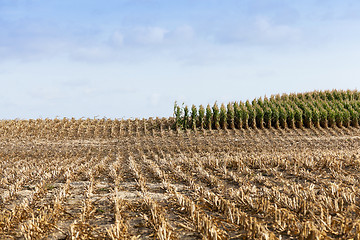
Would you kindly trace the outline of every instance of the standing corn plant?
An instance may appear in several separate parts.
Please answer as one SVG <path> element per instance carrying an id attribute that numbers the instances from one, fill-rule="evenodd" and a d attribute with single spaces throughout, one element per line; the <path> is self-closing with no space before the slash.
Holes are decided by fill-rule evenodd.
<path id="1" fill-rule="evenodd" d="M 220 127 L 220 112 L 216 102 L 215 102 L 212 108 L 213 112 L 213 128 L 215 129 L 219 129 Z"/>
<path id="2" fill-rule="evenodd" d="M 244 104 L 244 103 L 241 102 L 240 104 L 241 110 L 241 117 L 243 125 L 242 128 L 247 129 L 249 126 L 248 121 L 249 123 L 249 113 L 247 109 Z"/>
<path id="3" fill-rule="evenodd" d="M 184 108 L 183 124 L 183 128 L 186 129 L 189 127 L 189 109 L 186 105 Z"/>
<path id="4" fill-rule="evenodd" d="M 280 128 L 279 127 L 279 111 L 277 107 L 278 106 L 274 106 L 276 105 L 272 103 L 269 103 L 269 105 L 271 112 L 271 126 L 275 128 L 276 129 Z"/>
<path id="5" fill-rule="evenodd" d="M 224 104 L 221 104 L 220 111 L 220 121 L 219 119 L 220 128 L 225 130 L 226 128 L 227 130 L 227 112 L 226 108 Z"/>
<path id="6" fill-rule="evenodd" d="M 203 106 L 201 105 L 199 106 L 198 121 L 197 126 L 201 129 L 205 128 L 204 127 L 205 115 L 205 110 Z"/>
<path id="7" fill-rule="evenodd" d="M 198 116 L 197 113 L 197 109 L 195 105 L 192 105 L 191 112 L 191 121 L 190 123 L 192 130 L 196 130 L 197 124 L 197 120 Z"/>
<path id="8" fill-rule="evenodd" d="M 206 110 L 205 121 L 205 125 L 207 129 L 211 130 L 212 128 L 212 111 L 210 106 L 208 103 Z"/>
<path id="9" fill-rule="evenodd" d="M 330 109 L 328 110 L 330 111 L 326 112 L 327 118 L 327 126 L 332 128 L 333 127 L 336 125 L 336 112 L 334 110 Z"/>
<path id="10" fill-rule="evenodd" d="M 359 125 L 358 121 L 359 117 L 359 113 L 356 111 L 350 106 L 348 112 L 349 110 L 350 116 L 351 126 L 354 127 L 356 127 L 356 129 Z"/>
<path id="11" fill-rule="evenodd" d="M 345 108 L 344 107 L 342 111 L 343 121 L 343 126 L 347 128 L 350 127 L 351 120 L 351 116 L 349 111 Z"/>
<path id="12" fill-rule="evenodd" d="M 233 104 L 229 103 L 228 102 L 227 109 L 227 123 L 229 128 L 231 129 L 235 129 L 235 125 L 234 120 L 235 122 L 235 116 Z"/>
<path id="13" fill-rule="evenodd" d="M 337 109 L 335 111 L 335 122 L 337 127 L 341 128 L 343 125 L 343 112 L 341 110 Z"/>
<path id="14" fill-rule="evenodd" d="M 247 109 L 248 115 L 248 126 L 252 128 L 256 128 L 256 114 L 255 110 L 252 105 L 251 105 L 249 101 L 246 101 L 245 105 Z"/>
<path id="15" fill-rule="evenodd" d="M 255 115 L 256 127 L 262 129 L 264 125 L 264 112 L 260 105 L 256 105 L 255 108 Z"/>
<path id="16" fill-rule="evenodd" d="M 233 105 L 234 115 L 234 122 L 235 128 L 239 129 L 242 128 L 242 114 L 239 104 L 236 102 L 235 101 Z"/>
<path id="17" fill-rule="evenodd" d="M 180 129 L 182 126 L 182 121 L 183 123 L 182 116 L 182 111 L 181 107 L 177 105 L 177 102 L 175 102 L 174 107 L 175 123 L 175 129 Z"/>
<path id="18" fill-rule="evenodd" d="M 295 122 L 295 126 L 298 128 L 302 128 L 303 126 L 303 113 L 301 109 L 297 107 L 296 109 L 295 107 L 295 112 L 294 116 Z"/>
<path id="19" fill-rule="evenodd" d="M 315 128 L 319 128 L 320 126 L 320 113 L 318 109 L 313 109 L 312 112 L 312 120 L 311 120 L 313 124 L 313 125 Z"/>
<path id="20" fill-rule="evenodd" d="M 291 106 L 286 104 L 285 106 L 286 108 L 286 120 L 287 118 L 286 122 L 288 127 L 292 129 L 293 128 L 295 128 L 295 124 L 294 115 L 295 115 L 294 111 Z"/>
<path id="21" fill-rule="evenodd" d="M 307 107 L 305 105 L 304 110 L 303 121 L 306 128 L 310 128 L 312 124 L 312 114 L 311 110 Z"/>
<path id="22" fill-rule="evenodd" d="M 279 113 L 279 124 L 281 128 L 286 128 L 287 126 L 287 113 L 284 107 L 280 106 L 279 107 L 278 109 Z"/>
<path id="23" fill-rule="evenodd" d="M 269 107 L 265 107 L 264 112 L 264 124 L 266 128 L 270 128 L 271 127 L 272 119 L 272 111 Z"/>

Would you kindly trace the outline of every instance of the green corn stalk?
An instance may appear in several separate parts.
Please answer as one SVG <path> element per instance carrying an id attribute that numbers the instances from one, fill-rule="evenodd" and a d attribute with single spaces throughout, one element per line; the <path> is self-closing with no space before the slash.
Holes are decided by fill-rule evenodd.
<path id="1" fill-rule="evenodd" d="M 333 110 L 333 106 L 330 106 L 330 104 L 328 104 L 333 102 L 325 101 L 321 100 L 319 103 L 322 108 L 323 108 L 328 112 L 331 110 Z"/>
<path id="2" fill-rule="evenodd" d="M 211 108 L 209 104 L 208 104 L 206 109 L 205 122 L 205 127 L 210 130 L 212 129 L 212 121 L 213 117 Z"/>
<path id="3" fill-rule="evenodd" d="M 280 97 L 282 102 L 288 102 L 290 100 L 290 96 L 287 94 L 282 94 Z"/>
<path id="4" fill-rule="evenodd" d="M 328 112 L 327 110 L 327 123 L 328 127 L 335 127 L 336 123 L 336 112 L 334 110 L 330 109 L 329 110 Z"/>
<path id="5" fill-rule="evenodd" d="M 198 119 L 198 123 L 197 124 L 200 129 L 203 129 L 204 128 L 205 114 L 205 110 L 203 106 L 201 104 L 199 107 Z"/>
<path id="6" fill-rule="evenodd" d="M 242 119 L 243 127 L 244 129 L 248 129 L 249 127 L 249 123 L 248 125 L 249 121 L 249 111 L 248 113 L 247 109 L 244 109 L 242 112 Z"/>
<path id="7" fill-rule="evenodd" d="M 250 126 L 248 125 L 249 119 L 249 114 L 247 109 L 244 104 L 244 103 L 241 102 L 240 106 L 241 108 L 241 114 L 242 124 L 243 122 L 242 128 L 246 129 Z"/>
<path id="8" fill-rule="evenodd" d="M 358 91 L 356 90 L 351 90 L 352 94 L 351 102 L 352 101 L 357 100 L 359 100 L 358 97 Z"/>
<path id="9" fill-rule="evenodd" d="M 288 95 L 289 97 L 289 101 L 290 99 L 292 103 L 295 99 L 296 101 L 297 95 L 296 94 L 292 93 Z"/>
<path id="10" fill-rule="evenodd" d="M 343 112 L 341 110 L 337 109 L 335 111 L 335 118 L 336 126 L 340 128 L 343 126 Z"/>
<path id="11" fill-rule="evenodd" d="M 343 108 L 347 109 L 347 110 L 351 107 L 350 103 L 351 102 L 347 100 L 343 102 L 342 103 Z"/>
<path id="12" fill-rule="evenodd" d="M 189 128 L 189 111 L 188 106 L 185 106 L 184 109 L 183 124 L 183 128 L 185 129 Z"/>
<path id="13" fill-rule="evenodd" d="M 351 102 L 351 106 L 353 110 L 359 114 L 359 118 L 360 116 L 360 101 L 356 100 L 352 101 Z M 360 126 L 360 119 L 358 119 L 359 123 Z"/>
<path id="14" fill-rule="evenodd" d="M 257 104 L 257 100 L 255 99 L 254 99 L 253 100 L 251 103 L 251 104 L 254 108 Z"/>
<path id="15" fill-rule="evenodd" d="M 330 93 L 332 93 L 334 100 L 339 101 L 340 101 L 342 97 L 340 92 L 336 90 L 334 90 Z"/>
<path id="16" fill-rule="evenodd" d="M 256 101 L 256 105 L 258 105 L 262 108 L 264 108 L 264 103 L 261 97 L 257 99 L 259 100 Z M 253 104 L 254 106 L 254 103 Z"/>
<path id="17" fill-rule="evenodd" d="M 180 129 L 182 125 L 182 111 L 181 107 L 177 105 L 177 102 L 174 103 L 174 107 L 175 123 L 175 129 Z"/>
<path id="18" fill-rule="evenodd" d="M 242 114 L 239 104 L 236 102 L 235 101 L 233 106 L 234 112 L 234 122 L 235 128 L 239 129 L 242 128 Z"/>
<path id="19" fill-rule="evenodd" d="M 357 104 L 357 101 L 356 100 L 352 100 L 351 102 L 350 100 L 350 105 L 353 110 L 359 112 L 360 110 L 360 109 Z"/>
<path id="20" fill-rule="evenodd" d="M 271 115 L 271 126 L 275 128 L 276 129 L 280 128 L 279 127 L 279 112 L 277 107 L 272 104 L 270 105 Z"/>
<path id="21" fill-rule="evenodd" d="M 311 93 L 312 99 L 317 100 L 321 97 L 319 97 L 319 92 L 318 91 L 314 91 Z"/>
<path id="22" fill-rule="evenodd" d="M 197 120 L 198 116 L 197 115 L 197 109 L 195 105 L 192 105 L 191 112 L 191 121 L 190 125 L 191 125 L 190 127 L 194 130 L 196 130 Z"/>
<path id="23" fill-rule="evenodd" d="M 280 106 L 279 106 L 278 110 L 279 114 L 279 124 L 281 128 L 286 128 L 287 126 L 287 112 L 284 107 Z"/>
<path id="24" fill-rule="evenodd" d="M 359 120 L 359 113 L 357 112 L 350 106 L 348 110 L 350 114 L 350 124 L 352 127 L 356 127 L 356 129 L 359 125 L 358 118 Z"/>
<path id="25" fill-rule="evenodd" d="M 303 121 L 304 125 L 306 128 L 310 128 L 312 124 L 312 113 L 310 109 L 306 107 L 304 108 L 303 117 Z"/>
<path id="26" fill-rule="evenodd" d="M 264 126 L 264 113 L 261 107 L 262 106 L 256 105 L 255 108 L 256 117 L 255 115 L 256 123 L 256 127 L 262 129 Z"/>
<path id="27" fill-rule="evenodd" d="M 325 92 L 321 91 L 318 93 L 318 99 L 325 100 L 326 100 L 327 97 Z"/>
<path id="28" fill-rule="evenodd" d="M 334 99 L 332 93 L 329 91 L 325 91 L 324 94 L 326 95 L 326 99 L 329 101 L 333 101 Z"/>
<path id="29" fill-rule="evenodd" d="M 248 108 L 248 126 L 252 128 L 256 128 L 256 113 L 254 109 L 252 108 Z"/>
<path id="30" fill-rule="evenodd" d="M 235 115 L 234 108 L 234 104 L 229 103 L 227 106 L 227 123 L 229 128 L 231 129 L 235 129 Z"/>
<path id="31" fill-rule="evenodd" d="M 302 128 L 303 126 L 303 116 L 302 118 L 303 113 L 301 109 L 300 108 L 296 108 L 295 111 L 294 116 L 295 122 L 295 126 L 298 128 Z"/>
<path id="32" fill-rule="evenodd" d="M 281 101 L 281 95 L 279 94 L 276 95 L 271 97 L 275 99 L 271 101 L 278 103 Z"/>
<path id="33" fill-rule="evenodd" d="M 347 128 L 351 127 L 350 126 L 351 121 L 350 116 L 351 118 L 350 112 L 346 109 L 344 108 L 342 111 L 343 122 L 343 126 Z"/>
<path id="34" fill-rule="evenodd" d="M 295 117 L 295 112 L 290 105 L 285 105 L 286 109 L 287 122 L 287 126 L 292 129 L 295 128 L 295 122 L 294 115 Z"/>
<path id="35" fill-rule="evenodd" d="M 297 93 L 296 95 L 296 99 L 294 100 L 302 102 L 304 98 L 304 94 L 300 93 Z"/>
<path id="36" fill-rule="evenodd" d="M 354 91 L 348 90 L 346 92 L 346 99 L 350 101 L 352 101 L 354 98 Z"/>
<path id="37" fill-rule="evenodd" d="M 342 101 L 347 100 L 347 93 L 344 91 L 340 91 L 341 100 L 344 100 Z"/>
<path id="38" fill-rule="evenodd" d="M 343 100 L 339 100 L 339 101 L 332 102 L 332 106 L 337 109 L 341 111 L 343 110 L 345 106 Z"/>
<path id="39" fill-rule="evenodd" d="M 268 107 L 274 102 L 270 101 L 265 95 L 263 102 L 264 102 L 264 106 L 268 106 Z"/>
<path id="40" fill-rule="evenodd" d="M 220 113 L 217 103 L 215 102 L 212 108 L 213 112 L 213 128 L 218 130 L 219 128 L 220 130 Z"/>
<path id="41" fill-rule="evenodd" d="M 307 101 L 312 101 L 313 100 L 311 92 L 308 92 L 304 94 L 304 99 Z"/>
<path id="42" fill-rule="evenodd" d="M 220 109 L 220 117 L 219 122 L 220 128 L 225 130 L 226 128 L 227 130 L 227 110 L 224 104 L 221 104 Z"/>
<path id="43" fill-rule="evenodd" d="M 245 104 L 247 109 L 248 115 L 248 126 L 252 128 L 256 128 L 256 115 L 255 111 L 253 107 L 248 100 Z"/>
<path id="44" fill-rule="evenodd" d="M 312 117 L 311 122 L 312 120 L 313 125 L 315 128 L 319 128 L 320 126 L 320 114 L 319 110 L 314 108 L 312 111 Z"/>
<path id="45" fill-rule="evenodd" d="M 266 128 L 270 128 L 271 127 L 272 119 L 272 112 L 270 108 L 269 107 L 265 107 L 264 112 L 264 124 Z"/>

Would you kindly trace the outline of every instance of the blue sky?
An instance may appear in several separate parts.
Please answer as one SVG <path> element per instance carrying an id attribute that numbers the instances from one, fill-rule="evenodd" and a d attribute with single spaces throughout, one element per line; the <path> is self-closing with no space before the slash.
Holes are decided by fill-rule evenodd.
<path id="1" fill-rule="evenodd" d="M 268 0 L 109 0 L 105 1 L 85 0 L 70 1 L 66 0 L 0 0 L 0 79 L 2 87 L 0 97 L 0 119 L 21 118 L 89 117 L 130 118 L 166 117 L 171 116 L 174 102 L 199 105 L 211 103 L 245 100 L 272 94 L 331 89 L 359 89 L 360 82 L 360 2 L 353 0 L 306 0 L 302 1 Z"/>

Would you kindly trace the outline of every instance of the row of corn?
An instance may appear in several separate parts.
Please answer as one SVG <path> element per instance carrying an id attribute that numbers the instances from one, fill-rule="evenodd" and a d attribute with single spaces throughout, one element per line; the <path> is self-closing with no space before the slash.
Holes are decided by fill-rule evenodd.
<path id="1" fill-rule="evenodd" d="M 174 108 L 174 116 L 176 120 L 175 129 L 220 129 L 261 128 L 287 128 L 334 127 L 358 127 L 360 120 L 360 92 L 348 90 L 346 91 L 333 90 L 331 91 L 318 91 L 294 94 L 273 95 L 269 98 L 259 98 L 252 101 L 241 102 L 234 102 L 218 105 L 216 102 L 213 106 L 207 105 L 205 108 L 202 104 L 198 108 L 194 105 L 190 108 L 187 106 L 180 106 L 175 103 Z"/>

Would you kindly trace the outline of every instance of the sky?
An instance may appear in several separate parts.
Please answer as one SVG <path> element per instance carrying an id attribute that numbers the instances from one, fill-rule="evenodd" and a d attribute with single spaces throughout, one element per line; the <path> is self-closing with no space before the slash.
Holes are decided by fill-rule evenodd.
<path id="1" fill-rule="evenodd" d="M 360 0 L 311 0 L 296 1 L 274 0 L 94 0 L 0 0 L 0 119 L 57 118 L 135 118 L 168 117 L 173 115 L 174 102 L 199 105 L 249 100 L 274 94 L 337 89 L 360 89 Z"/>

